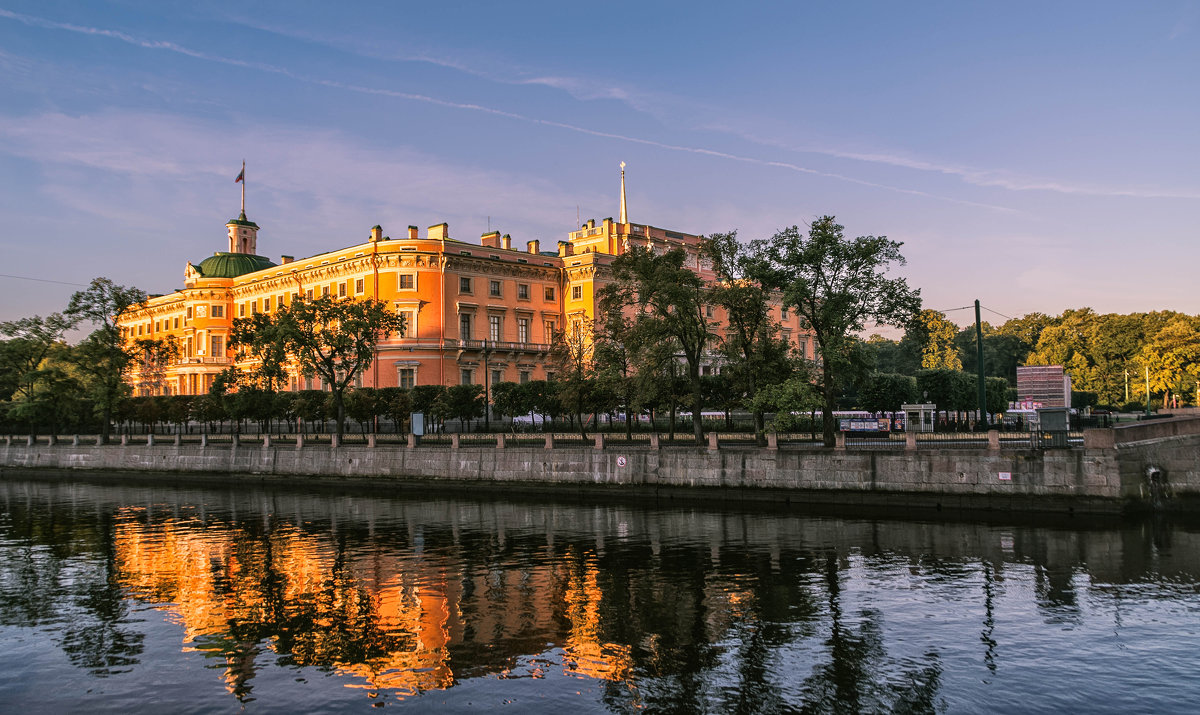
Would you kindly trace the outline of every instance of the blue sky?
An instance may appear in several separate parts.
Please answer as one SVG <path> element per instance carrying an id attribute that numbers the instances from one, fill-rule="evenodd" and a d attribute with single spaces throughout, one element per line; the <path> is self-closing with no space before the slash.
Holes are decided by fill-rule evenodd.
<path id="1" fill-rule="evenodd" d="M 181 286 L 184 264 L 223 249 L 224 223 L 238 212 L 237 171 L 247 161 L 247 214 L 260 225 L 259 254 L 305 256 L 360 242 L 377 222 L 391 235 L 447 220 L 453 237 L 473 241 L 490 227 L 551 246 L 581 219 L 616 216 L 619 162 L 627 161 L 630 220 L 696 233 L 736 230 L 747 240 L 833 213 L 851 235 L 882 234 L 904 242 L 905 274 L 931 308 L 955 308 L 975 300 L 1006 316 L 1090 306 L 1104 313 L 1170 309 L 1199 314 L 1197 220 L 1200 215 L 1200 2 L 1143 3 L 643 2 L 382 3 L 0 0 L 0 274 L 84 284 L 99 274 L 158 294 Z M 0 276 L 0 320 L 60 310 L 75 287 Z"/>

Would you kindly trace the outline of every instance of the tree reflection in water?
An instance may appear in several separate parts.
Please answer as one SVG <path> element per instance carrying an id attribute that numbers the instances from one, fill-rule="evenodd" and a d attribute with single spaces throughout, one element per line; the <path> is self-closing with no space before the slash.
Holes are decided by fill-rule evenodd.
<path id="1" fill-rule="evenodd" d="M 175 640 L 156 649 L 181 656 L 177 671 L 216 687 L 227 704 L 276 696 L 281 680 L 383 700 L 430 698 L 427 703 L 486 688 L 512 694 L 589 692 L 612 712 L 933 712 L 948 709 L 946 673 L 978 666 L 978 681 L 1002 679 L 1014 608 L 1025 608 L 1041 623 L 1081 623 L 1087 545 L 1159 568 L 1180 568 L 1128 531 L 1097 534 L 1088 542 L 1074 532 L 1006 528 L 1002 540 L 986 525 L 912 524 L 729 511 L 648 509 L 475 500 L 413 500 L 249 490 L 179 490 L 8 482 L 0 486 L 0 626 L 40 629 L 50 636 L 75 669 L 102 678 L 138 672 L 147 651 L 147 605 L 164 615 Z M 1107 568 L 1115 580 L 1141 578 L 1146 568 L 1091 555 L 1086 569 Z M 939 627 L 938 608 L 955 610 L 955 638 L 932 637 L 925 629 Z M 1117 600 L 1122 591 L 1108 585 L 1091 590 Z M 1016 569 L 1024 590 L 1004 588 Z"/>

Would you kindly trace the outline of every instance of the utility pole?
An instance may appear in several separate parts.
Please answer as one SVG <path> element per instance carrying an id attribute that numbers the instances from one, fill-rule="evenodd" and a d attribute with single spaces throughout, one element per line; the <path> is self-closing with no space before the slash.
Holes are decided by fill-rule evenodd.
<path id="1" fill-rule="evenodd" d="M 984 365 L 984 352 L 982 338 L 980 307 L 980 302 L 977 298 L 974 303 L 977 350 L 977 383 L 979 415 L 984 424 L 990 426 L 990 420 L 987 412 Z"/>

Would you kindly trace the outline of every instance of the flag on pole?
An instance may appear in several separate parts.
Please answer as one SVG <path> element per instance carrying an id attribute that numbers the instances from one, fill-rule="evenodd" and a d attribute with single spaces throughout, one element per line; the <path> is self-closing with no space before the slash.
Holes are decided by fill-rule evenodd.
<path id="1" fill-rule="evenodd" d="M 235 183 L 243 182 L 244 180 L 244 166 L 237 176 L 235 180 Z"/>

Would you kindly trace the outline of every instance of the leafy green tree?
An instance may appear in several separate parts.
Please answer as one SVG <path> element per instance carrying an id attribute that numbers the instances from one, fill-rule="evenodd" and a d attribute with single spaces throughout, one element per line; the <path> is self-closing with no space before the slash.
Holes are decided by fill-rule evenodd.
<path id="1" fill-rule="evenodd" d="M 594 410 L 597 393 L 594 366 L 594 336 L 589 324 L 579 320 L 557 334 L 550 350 L 550 361 L 556 377 L 559 399 L 564 406 L 569 406 L 573 420 L 578 418 L 578 428 L 583 439 L 588 439 L 584 415 Z"/>
<path id="2" fill-rule="evenodd" d="M 115 321 L 126 311 L 145 302 L 146 296 L 142 290 L 117 285 L 107 278 L 95 278 L 87 289 L 73 294 L 64 314 L 73 322 L 88 321 L 97 327 L 71 352 L 72 360 L 101 416 L 101 442 L 108 442 L 112 417 L 119 403 L 130 392 L 126 379 L 135 358 L 135 346 L 125 341 Z"/>
<path id="3" fill-rule="evenodd" d="M 917 383 L 914 377 L 892 373 L 871 373 L 859 390 L 859 405 L 864 409 L 872 412 L 899 411 L 902 405 L 915 402 L 917 395 Z"/>
<path id="4" fill-rule="evenodd" d="M 493 410 L 498 415 L 512 417 L 527 414 L 533 410 L 526 399 L 526 391 L 522 389 L 522 385 L 514 382 L 501 382 L 491 386 L 491 393 Z"/>
<path id="5" fill-rule="evenodd" d="M 750 401 L 750 409 L 758 410 L 767 413 L 775 413 L 770 425 L 771 429 L 782 432 L 793 431 L 800 426 L 800 415 L 822 404 L 824 398 L 811 381 L 811 376 L 804 372 L 798 372 L 784 382 L 763 386 Z"/>
<path id="6" fill-rule="evenodd" d="M 164 390 L 167 369 L 179 356 L 178 342 L 171 339 L 139 339 L 134 342 L 133 350 L 138 360 L 136 373 L 138 381 L 137 386 L 143 395 L 160 395 Z"/>
<path id="7" fill-rule="evenodd" d="M 986 403 L 986 408 L 990 414 L 995 415 L 1004 413 L 1007 409 L 1010 401 L 1009 393 L 1011 389 L 1009 381 L 1001 377 L 987 377 L 985 381 Z"/>
<path id="8" fill-rule="evenodd" d="M 718 279 L 709 292 L 711 301 L 723 308 L 726 316 L 726 330 L 717 336 L 720 353 L 725 357 L 723 374 L 732 383 L 730 388 L 740 391 L 747 400 L 752 400 L 761 385 L 782 382 L 790 375 L 789 346 L 780 336 L 780 325 L 771 318 L 771 293 L 762 281 L 763 256 L 737 241 L 736 232 L 709 235 L 701 244 L 701 253 L 709 260 Z M 756 439 L 760 445 L 765 444 L 764 414 L 760 411 L 753 411 Z M 764 244 L 758 244 L 757 249 L 761 252 Z"/>
<path id="9" fill-rule="evenodd" d="M 692 420 L 696 444 L 704 443 L 703 422 L 698 418 L 702 405 L 701 362 L 712 342 L 711 326 L 706 318 L 707 290 L 699 276 L 686 265 L 687 253 L 678 247 L 659 254 L 644 248 L 634 246 L 611 263 L 612 282 L 601 289 L 601 311 L 624 310 L 632 323 L 628 336 L 630 347 L 639 353 L 651 346 L 669 344 L 682 355 L 686 363 L 686 376 L 690 386 L 692 407 L 697 419 Z"/>
<path id="10" fill-rule="evenodd" d="M 338 438 L 344 436 L 345 409 L 344 398 L 346 391 L 373 362 L 377 343 L 389 334 L 403 335 L 406 329 L 405 320 L 386 304 L 375 300 L 341 300 L 326 296 L 309 300 L 297 299 L 278 310 L 268 319 L 249 326 L 243 323 L 246 332 L 238 336 L 241 345 L 254 345 L 258 341 L 274 343 L 274 347 L 262 349 L 263 354 L 281 351 L 297 364 L 302 374 L 318 376 L 332 396 Z"/>
<path id="11" fill-rule="evenodd" d="M 378 396 L 373 388 L 356 388 L 348 392 L 345 397 L 346 415 L 357 422 L 365 435 L 367 423 L 373 423 L 375 418 L 379 413 Z"/>
<path id="12" fill-rule="evenodd" d="M 399 387 L 390 387 L 378 389 L 378 410 L 379 414 L 392 421 L 397 432 L 401 431 L 412 410 L 412 404 L 410 391 Z"/>
<path id="13" fill-rule="evenodd" d="M 461 384 L 449 387 L 439 399 L 440 405 L 435 405 L 435 412 L 440 414 L 444 419 L 458 419 L 460 423 L 460 430 L 465 431 L 467 421 L 482 417 L 484 413 L 484 401 L 483 386 L 475 384 Z"/>
<path id="14" fill-rule="evenodd" d="M 929 309 L 924 309 L 919 312 L 907 326 L 906 337 L 910 337 L 921 348 L 921 369 L 942 369 L 961 370 L 963 365 L 954 342 L 959 330 L 942 312 Z"/>
<path id="15" fill-rule="evenodd" d="M 844 371 L 857 369 L 854 363 L 863 355 L 854 338 L 869 323 L 900 327 L 908 323 L 920 305 L 919 290 L 910 289 L 904 278 L 886 278 L 885 273 L 891 264 L 904 265 L 905 261 L 899 250 L 902 244 L 883 237 L 870 236 L 847 239 L 833 217 L 825 216 L 813 222 L 806 237 L 796 226 L 783 230 L 755 248 L 765 257 L 761 270 L 763 284 L 783 291 L 784 304 L 795 307 L 805 327 L 813 332 L 821 358 L 823 438 L 827 447 L 835 444 L 834 410 L 838 397 L 840 376 Z"/>
<path id="16" fill-rule="evenodd" d="M 234 319 L 229 336 L 229 348 L 234 350 L 237 362 L 249 362 L 252 366 L 249 370 L 250 379 L 269 392 L 277 390 L 287 379 L 286 367 L 288 362 L 287 339 L 288 322 L 276 319 L 269 313 L 256 313 L 248 317 Z"/>

